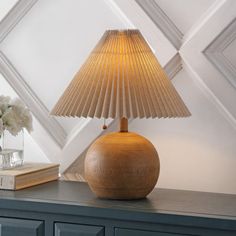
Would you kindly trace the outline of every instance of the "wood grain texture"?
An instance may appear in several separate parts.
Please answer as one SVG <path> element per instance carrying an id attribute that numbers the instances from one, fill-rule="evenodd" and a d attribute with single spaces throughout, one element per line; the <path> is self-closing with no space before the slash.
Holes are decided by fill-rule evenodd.
<path id="1" fill-rule="evenodd" d="M 137 199 L 146 197 L 152 190 L 155 186 L 159 175 L 160 164 L 157 152 L 151 142 L 137 134 L 129 132 L 117 132 L 105 135 L 96 140 L 91 146 L 88 151 L 85 160 L 85 176 L 92 191 L 99 197 L 113 199 Z"/>
<path id="2" fill-rule="evenodd" d="M 128 119 L 123 117 L 123 118 L 120 119 L 120 132 L 128 132 Z"/>
<path id="3" fill-rule="evenodd" d="M 59 168 L 59 164 L 45 163 L 33 163 L 27 162 L 22 166 L 20 166 L 13 169 L 1 170 L 0 171 L 0 189 L 15 190 L 17 190 L 35 185 L 40 184 L 58 179 Z"/>

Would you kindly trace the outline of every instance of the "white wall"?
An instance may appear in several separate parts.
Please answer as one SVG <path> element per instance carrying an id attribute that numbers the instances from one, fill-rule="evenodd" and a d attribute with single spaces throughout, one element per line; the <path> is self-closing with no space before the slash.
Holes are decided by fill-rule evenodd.
<path id="1" fill-rule="evenodd" d="M 149 139 L 156 147 L 160 157 L 161 163 L 161 170 L 159 180 L 157 187 L 176 189 L 182 189 L 202 191 L 228 193 L 236 194 L 236 132 L 212 103 L 206 98 L 204 94 L 194 83 L 190 76 L 183 70 L 172 80 L 192 114 L 191 118 L 161 119 L 134 120 L 130 126 L 130 130 L 141 134 Z"/>

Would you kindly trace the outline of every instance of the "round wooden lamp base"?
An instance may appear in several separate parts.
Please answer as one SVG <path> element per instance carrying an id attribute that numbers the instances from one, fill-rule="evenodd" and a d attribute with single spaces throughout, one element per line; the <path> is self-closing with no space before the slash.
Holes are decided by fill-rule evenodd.
<path id="1" fill-rule="evenodd" d="M 115 133 L 111 133 L 103 136 L 98 139 L 92 144 L 87 153 L 85 160 L 85 176 L 92 191 L 100 198 L 115 199 L 138 199 L 146 197 L 151 192 L 155 186 L 159 176 L 160 164 L 158 155 L 152 143 L 145 138 L 135 133 L 127 132 L 119 132 Z"/>

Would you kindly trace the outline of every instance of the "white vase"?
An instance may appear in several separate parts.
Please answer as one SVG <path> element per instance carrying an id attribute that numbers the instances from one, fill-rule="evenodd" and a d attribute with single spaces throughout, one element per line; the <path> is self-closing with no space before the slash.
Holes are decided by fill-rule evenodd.
<path id="1" fill-rule="evenodd" d="M 10 134 L 6 129 L 1 136 L 0 147 L 0 169 L 11 169 L 23 165 L 24 155 L 24 133 L 22 129 L 22 131 L 17 134 L 19 135 L 14 136 Z"/>

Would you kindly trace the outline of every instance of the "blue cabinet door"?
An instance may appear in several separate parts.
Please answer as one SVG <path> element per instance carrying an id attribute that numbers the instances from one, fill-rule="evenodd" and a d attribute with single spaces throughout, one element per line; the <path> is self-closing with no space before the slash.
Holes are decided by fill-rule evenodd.
<path id="1" fill-rule="evenodd" d="M 42 221 L 26 220 L 10 218 L 0 218 L 0 236 L 43 236 L 44 234 L 44 226 Z"/>
<path id="2" fill-rule="evenodd" d="M 165 232 L 149 231 L 139 230 L 131 229 L 115 228 L 115 236 L 187 236 L 186 234 L 182 234 L 170 233 Z"/>
<path id="3" fill-rule="evenodd" d="M 55 236 L 104 236 L 104 227 L 88 225 L 73 224 L 65 223 L 55 223 Z"/>

